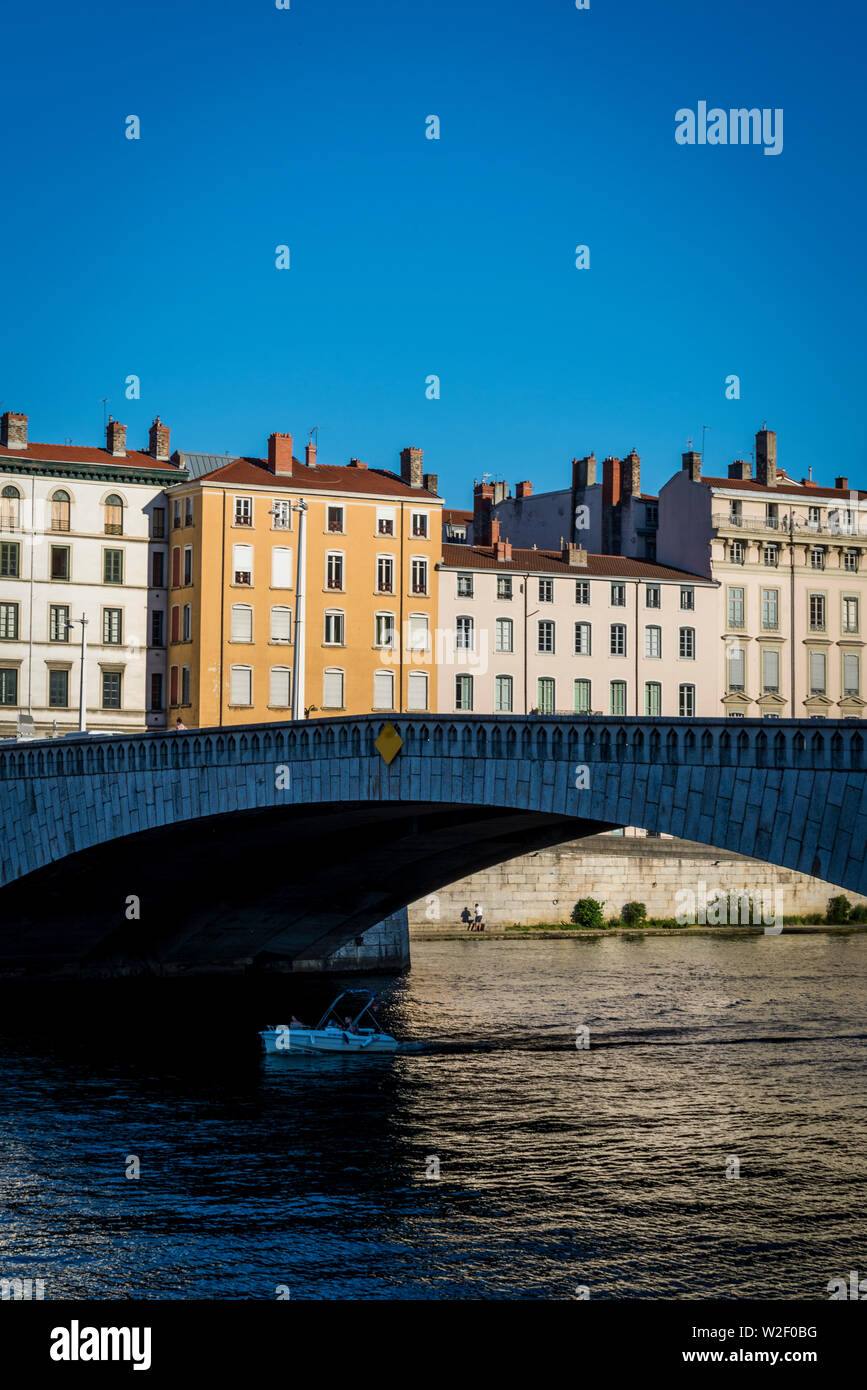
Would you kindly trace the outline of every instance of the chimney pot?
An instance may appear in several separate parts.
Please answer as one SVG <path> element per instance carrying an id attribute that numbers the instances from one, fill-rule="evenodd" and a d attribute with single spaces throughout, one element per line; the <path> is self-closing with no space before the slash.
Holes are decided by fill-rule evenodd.
<path id="1" fill-rule="evenodd" d="M 413 447 L 407 447 L 400 451 L 401 478 L 404 483 L 413 488 L 421 488 L 423 484 L 423 450 Z"/>
<path id="2" fill-rule="evenodd" d="M 149 430 L 149 445 L 148 452 L 155 459 L 159 461 L 168 461 L 170 457 L 170 429 L 162 423 L 160 417 L 156 416 Z"/>
<path id="3" fill-rule="evenodd" d="M 848 491 L 849 486 L 848 477 L 837 477 L 835 480 L 835 489 Z"/>
<path id="4" fill-rule="evenodd" d="M 109 453 L 115 457 L 126 456 L 126 426 L 116 421 L 110 415 L 106 429 L 106 446 Z"/>
<path id="5" fill-rule="evenodd" d="M 312 443 L 308 443 L 305 448 L 305 462 L 307 467 L 315 469 L 317 465 L 317 445 Z"/>
<path id="6" fill-rule="evenodd" d="M 423 487 L 429 492 L 434 495 L 438 495 L 438 475 L 429 473 L 423 475 Z"/>
<path id="7" fill-rule="evenodd" d="M 751 478 L 751 466 L 749 462 L 744 460 L 736 460 L 728 466 L 728 478 L 747 480 Z"/>
<path id="8" fill-rule="evenodd" d="M 777 441 L 775 432 L 769 430 L 763 426 L 762 430 L 755 435 L 756 447 L 756 479 L 759 483 L 769 487 L 775 487 L 777 483 Z"/>
<path id="9" fill-rule="evenodd" d="M 27 415 L 6 411 L 0 418 L 0 444 L 10 449 L 26 449 L 28 445 L 28 419 Z"/>
<path id="10" fill-rule="evenodd" d="M 687 471 L 691 481 L 698 482 L 701 478 L 701 452 L 689 451 L 682 454 L 682 471 Z"/>
<path id="11" fill-rule="evenodd" d="M 366 469 L 367 464 L 356 458 L 351 458 L 349 466 L 358 469 Z"/>
<path id="12" fill-rule="evenodd" d="M 517 482 L 515 490 L 516 500 L 522 500 L 532 496 L 533 488 L 532 482 L 528 480 Z"/>
<path id="13" fill-rule="evenodd" d="M 268 441 L 268 469 L 277 476 L 291 476 L 293 472 L 293 441 L 291 433 L 275 433 L 270 434 Z"/>

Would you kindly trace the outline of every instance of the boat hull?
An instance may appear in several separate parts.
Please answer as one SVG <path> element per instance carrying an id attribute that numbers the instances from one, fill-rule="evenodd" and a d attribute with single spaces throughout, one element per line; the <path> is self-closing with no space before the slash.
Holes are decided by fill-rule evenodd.
<path id="1" fill-rule="evenodd" d="M 318 1030 L 290 1028 L 285 1025 L 260 1031 L 264 1051 L 269 1055 L 305 1054 L 316 1055 L 373 1055 L 394 1053 L 399 1047 L 398 1041 L 389 1035 L 382 1033 L 350 1034 L 337 1029 Z"/>

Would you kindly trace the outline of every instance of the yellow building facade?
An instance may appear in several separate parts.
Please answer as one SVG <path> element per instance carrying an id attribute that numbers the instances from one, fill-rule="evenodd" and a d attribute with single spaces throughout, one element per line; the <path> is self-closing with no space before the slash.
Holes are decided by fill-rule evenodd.
<path id="1" fill-rule="evenodd" d="M 169 545 L 168 724 L 202 728 L 294 718 L 293 702 L 299 673 L 303 678 L 303 716 L 436 710 L 433 658 L 437 616 L 436 566 L 441 561 L 441 499 L 436 496 L 436 477 L 422 473 L 422 450 L 403 449 L 400 475 L 369 468 L 356 459 L 346 466 L 318 465 L 315 446 L 308 445 L 304 464 L 293 457 L 290 434 L 271 435 L 266 459 L 239 458 L 169 491 Z M 303 598 L 303 670 L 296 674 L 299 581 Z M 305 560 L 299 577 L 299 553 L 303 524 Z"/>

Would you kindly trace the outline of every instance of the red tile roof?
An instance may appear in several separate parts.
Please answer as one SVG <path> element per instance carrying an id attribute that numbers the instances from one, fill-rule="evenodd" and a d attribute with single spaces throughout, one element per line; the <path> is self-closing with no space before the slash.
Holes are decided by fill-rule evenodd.
<path id="1" fill-rule="evenodd" d="M 769 486 L 750 479 L 710 477 L 703 477 L 699 480 L 709 487 L 741 490 L 772 496 L 787 491 L 795 491 L 801 493 L 806 501 L 820 496 L 844 501 L 853 492 L 858 498 L 867 497 L 867 493 L 853 488 L 846 490 L 809 485 L 789 477 L 778 469 L 776 486 Z"/>
<path id="2" fill-rule="evenodd" d="M 147 453 L 140 451 L 127 451 L 124 456 L 116 457 L 102 447 L 30 443 L 24 449 L 15 449 L 0 445 L 0 459 L 23 459 L 36 462 L 105 465 L 121 467 L 157 469 L 177 474 L 179 466 L 169 460 L 157 460 Z"/>
<path id="3" fill-rule="evenodd" d="M 437 496 L 423 488 L 412 488 L 397 475 L 386 470 L 321 464 L 313 469 L 293 458 L 293 471 L 291 475 L 273 473 L 262 459 L 240 457 L 196 480 L 206 484 L 214 481 L 240 485 L 257 485 L 269 488 L 288 487 L 308 491 L 345 492 L 400 497 L 427 501 Z"/>
<path id="4" fill-rule="evenodd" d="M 474 514 L 472 511 L 449 508 L 444 508 L 442 514 L 444 523 L 468 523 L 473 521 Z"/>
<path id="5" fill-rule="evenodd" d="M 712 583 L 704 576 L 696 575 L 649 561 L 614 555 L 587 554 L 587 565 L 571 565 L 563 560 L 561 551 L 553 551 L 513 548 L 511 561 L 497 559 L 493 547 L 457 545 L 445 543 L 443 547 L 443 567 L 463 569 L 529 571 L 568 575 L 578 579 L 588 576 L 639 578 L 698 583 Z"/>

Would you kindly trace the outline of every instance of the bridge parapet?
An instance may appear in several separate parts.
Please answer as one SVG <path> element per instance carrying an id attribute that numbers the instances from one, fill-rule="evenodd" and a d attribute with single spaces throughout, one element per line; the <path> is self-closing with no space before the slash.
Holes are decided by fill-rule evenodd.
<path id="1" fill-rule="evenodd" d="M 598 763 L 858 771 L 864 770 L 864 737 L 854 720 L 819 721 L 710 720 L 577 717 L 573 720 L 554 717 L 379 715 L 250 725 L 177 732 L 152 732 L 133 737 L 105 736 L 41 740 L 0 750 L 0 780 L 142 772 L 219 765 L 286 762 L 375 756 L 375 740 L 388 719 L 404 741 L 403 754 L 416 757 Z"/>

